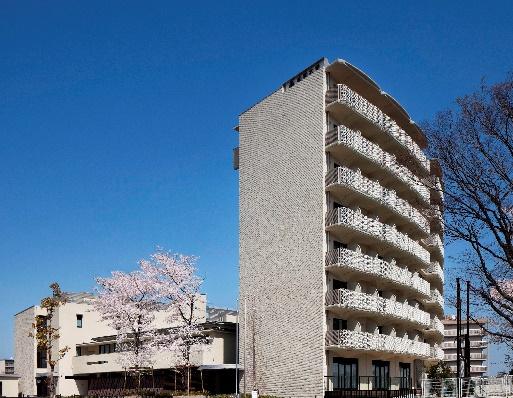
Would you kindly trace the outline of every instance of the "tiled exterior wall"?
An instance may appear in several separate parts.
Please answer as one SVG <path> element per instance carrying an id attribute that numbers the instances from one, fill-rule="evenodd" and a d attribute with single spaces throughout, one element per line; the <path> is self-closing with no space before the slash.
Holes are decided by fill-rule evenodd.
<path id="1" fill-rule="evenodd" d="M 36 382 L 35 384 L 36 348 L 35 339 L 28 334 L 32 332 L 32 325 L 36 314 L 35 307 L 31 307 L 15 316 L 14 339 L 15 345 L 14 349 L 15 371 L 20 377 L 19 384 L 19 392 L 25 395 L 36 395 Z"/>
<path id="2" fill-rule="evenodd" d="M 290 88 L 277 91 L 241 115 L 239 127 L 240 141 L 240 305 L 241 311 L 240 354 L 246 373 L 248 393 L 254 386 L 263 394 L 294 398 L 322 396 L 323 390 L 324 346 L 324 220 L 324 71 L 323 66 Z M 248 315 L 244 314 L 245 302 Z"/>

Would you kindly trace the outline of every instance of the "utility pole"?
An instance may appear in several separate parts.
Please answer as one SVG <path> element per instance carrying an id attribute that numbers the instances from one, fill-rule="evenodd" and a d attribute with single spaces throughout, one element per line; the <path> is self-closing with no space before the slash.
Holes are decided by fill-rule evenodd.
<path id="1" fill-rule="evenodd" d="M 461 396 L 460 386 L 461 368 L 461 360 L 460 362 L 461 356 L 461 295 L 460 278 L 456 278 L 457 290 L 456 308 L 457 312 L 457 334 L 456 341 L 457 349 L 456 347 L 457 372 L 456 377 L 457 375 L 457 390 L 456 388 L 457 394 L 457 398 Z"/>
<path id="2" fill-rule="evenodd" d="M 466 311 L 466 326 L 465 345 L 464 349 L 465 367 L 464 375 L 466 378 L 470 378 L 470 320 L 469 322 L 470 317 L 469 312 L 470 314 L 470 281 L 467 280 L 466 283 L 467 294 Z"/>

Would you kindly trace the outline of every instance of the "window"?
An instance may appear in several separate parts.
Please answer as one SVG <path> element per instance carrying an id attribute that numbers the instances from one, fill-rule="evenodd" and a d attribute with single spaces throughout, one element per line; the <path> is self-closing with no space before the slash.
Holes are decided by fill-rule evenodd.
<path id="1" fill-rule="evenodd" d="M 347 248 L 347 244 L 337 241 L 333 241 L 333 246 L 335 250 L 337 250 L 343 248 Z"/>
<path id="2" fill-rule="evenodd" d="M 115 352 L 115 343 L 111 344 L 103 344 L 99 346 L 99 354 L 106 354 Z"/>
<path id="3" fill-rule="evenodd" d="M 383 334 L 383 326 L 379 325 L 378 327 L 377 325 L 378 331 L 379 334 Z"/>
<path id="4" fill-rule="evenodd" d="M 347 289 L 347 282 L 342 281 L 334 279 L 333 282 L 333 288 L 334 290 L 341 289 Z"/>
<path id="5" fill-rule="evenodd" d="M 343 389 L 348 390 L 358 390 L 358 360 L 353 358 L 337 358 L 336 356 L 333 360 L 332 370 L 333 382 L 333 387 L 335 390 L 339 390 Z"/>
<path id="6" fill-rule="evenodd" d="M 381 361 L 375 360 L 377 361 L 372 361 L 373 375 L 373 389 L 382 390 L 388 390 L 390 385 L 390 362 L 386 361 Z"/>
<path id="7" fill-rule="evenodd" d="M 401 363 L 400 361 L 399 365 L 400 371 L 400 388 L 403 389 L 408 389 L 412 388 L 411 372 L 410 367 L 410 363 Z"/>
<path id="8" fill-rule="evenodd" d="M 82 351 L 81 349 L 82 347 L 77 346 L 76 349 L 76 356 L 80 356 L 82 355 Z"/>
<path id="9" fill-rule="evenodd" d="M 76 327 L 78 328 L 82 328 L 83 324 L 83 315 L 81 314 L 77 314 L 76 317 Z"/>
<path id="10" fill-rule="evenodd" d="M 347 330 L 347 320 L 335 318 L 333 320 L 333 330 Z"/>
<path id="11" fill-rule="evenodd" d="M 36 357 L 37 363 L 37 368 L 47 368 L 46 353 L 45 351 L 39 350 L 37 352 L 37 359 Z"/>

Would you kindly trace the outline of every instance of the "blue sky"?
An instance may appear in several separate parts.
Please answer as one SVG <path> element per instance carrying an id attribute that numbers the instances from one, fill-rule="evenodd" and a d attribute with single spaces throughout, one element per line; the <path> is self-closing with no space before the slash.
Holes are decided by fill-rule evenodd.
<path id="1" fill-rule="evenodd" d="M 361 68 L 404 105 L 414 119 L 421 122 L 452 103 L 453 98 L 477 88 L 483 76 L 494 82 L 513 69 L 513 7 L 507 2 L 407 2 L 342 2 L 330 3 L 261 1 L 257 2 L 81 1 L 3 1 L 0 12 L 0 274 L 0 357 L 12 356 L 12 315 L 36 302 L 48 292 L 47 284 L 56 280 L 68 291 L 92 290 L 94 277 L 118 269 L 132 269 L 138 259 L 148 256 L 157 246 L 200 256 L 200 269 L 206 280 L 204 288 L 212 305 L 236 306 L 238 241 L 237 174 L 231 168 L 231 149 L 237 145 L 237 135 L 232 129 L 240 112 L 319 57 L 344 58 Z"/>

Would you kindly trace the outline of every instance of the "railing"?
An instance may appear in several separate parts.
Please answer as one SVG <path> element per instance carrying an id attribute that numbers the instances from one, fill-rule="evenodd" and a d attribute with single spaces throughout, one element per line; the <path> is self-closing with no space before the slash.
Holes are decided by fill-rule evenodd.
<path id="1" fill-rule="evenodd" d="M 388 189 L 377 182 L 362 175 L 360 170 L 354 170 L 344 167 L 339 167 L 329 171 L 325 179 L 326 186 L 337 184 L 345 185 L 350 187 L 363 195 L 370 197 L 379 203 L 389 208 L 397 214 L 418 226 L 425 233 L 429 233 L 429 223 L 425 217 L 405 200 L 397 196 L 396 191 Z"/>
<path id="2" fill-rule="evenodd" d="M 469 330 L 469 334 L 472 335 L 483 335 L 485 334 L 484 330 L 480 328 L 478 329 L 474 329 L 470 328 Z M 445 330 L 444 336 L 455 336 L 457 335 L 457 331 L 456 329 L 452 329 L 450 330 Z M 466 333 L 466 326 L 463 326 L 461 330 L 461 335 L 467 334 Z M 470 326 L 476 326 L 471 324 Z"/>
<path id="3" fill-rule="evenodd" d="M 487 346 L 487 342 L 485 341 L 470 341 L 470 347 L 475 347 L 482 348 Z M 444 342 L 443 341 L 442 346 L 444 349 L 449 348 L 457 348 L 457 343 L 455 342 Z M 461 347 L 463 348 L 465 344 L 462 341 Z"/>
<path id="4" fill-rule="evenodd" d="M 353 377 L 348 377 L 345 375 L 339 375 L 335 376 L 324 376 L 325 380 L 324 387 L 325 391 L 331 393 L 324 396 L 333 397 L 381 397 L 381 393 L 389 392 L 392 393 L 383 397 L 410 396 L 405 394 L 411 393 L 411 398 L 413 398 L 414 391 L 412 390 L 413 386 L 411 378 L 403 377 L 358 376 L 356 375 L 350 375 Z M 359 394 L 358 391 L 370 393 L 366 395 Z M 401 395 L 395 395 L 399 390 L 401 390 Z"/>
<path id="5" fill-rule="evenodd" d="M 431 357 L 431 348 L 429 344 L 418 341 L 412 340 L 406 337 L 398 337 L 380 334 L 375 334 L 364 332 L 345 330 L 329 330 L 326 335 L 326 346 L 345 348 L 357 350 L 372 351 L 387 352 L 395 354 L 401 354 L 427 358 Z"/>
<path id="6" fill-rule="evenodd" d="M 433 359 L 438 360 L 442 360 L 444 357 L 444 352 L 442 348 L 440 348 L 436 343 L 434 346 L 430 347 L 430 358 Z"/>
<path id="7" fill-rule="evenodd" d="M 474 373 L 482 372 L 486 372 L 487 370 L 487 366 L 483 366 L 485 365 L 481 366 L 471 366 L 470 369 L 471 372 L 476 372 Z M 456 372 L 457 370 L 457 366 L 450 366 L 450 368 L 452 372 Z"/>
<path id="8" fill-rule="evenodd" d="M 440 254 L 443 259 L 444 255 L 444 246 L 440 237 L 438 234 L 431 234 L 430 236 L 424 239 L 423 240 L 424 244 L 429 247 L 432 247 L 439 251 Z"/>
<path id="9" fill-rule="evenodd" d="M 436 316 L 432 319 L 431 320 L 430 325 L 430 329 L 435 330 L 441 334 L 444 335 L 444 326 L 443 324 L 437 316 Z"/>
<path id="10" fill-rule="evenodd" d="M 446 398 L 467 397 L 485 398 L 500 397 L 511 397 L 513 394 L 513 380 L 512 376 L 505 376 L 501 377 L 476 377 L 466 378 L 422 379 L 422 398 Z"/>
<path id="11" fill-rule="evenodd" d="M 363 137 L 360 132 L 351 129 L 341 124 L 337 129 L 328 132 L 326 138 L 326 146 L 336 142 L 350 148 L 364 157 L 383 168 L 414 190 L 417 194 L 424 202 L 429 203 L 430 195 L 428 187 L 416 176 L 407 168 L 396 161 L 396 156 L 383 150 L 377 145 Z"/>
<path id="12" fill-rule="evenodd" d="M 444 283 L 444 272 L 442 268 L 438 262 L 431 262 L 429 266 L 426 270 L 426 274 L 430 274 L 435 276 L 439 278 L 442 283 Z"/>
<path id="13" fill-rule="evenodd" d="M 426 171 L 430 171 L 430 165 L 429 161 L 417 143 L 387 115 L 376 106 L 354 91 L 344 84 L 337 84 L 337 95 L 336 100 L 343 103 L 350 108 L 354 110 L 381 130 L 387 134 L 409 152 Z M 333 92 L 328 92 L 328 96 Z"/>
<path id="14" fill-rule="evenodd" d="M 443 297 L 438 290 L 439 289 L 432 289 L 431 292 L 430 300 L 426 303 L 431 304 L 437 304 L 442 310 L 444 307 L 444 299 Z"/>
<path id="15" fill-rule="evenodd" d="M 416 257 L 426 264 L 430 263 L 430 257 L 429 252 L 418 243 L 399 231 L 393 226 L 388 225 L 364 215 L 360 212 L 349 208 L 341 207 L 342 208 L 333 209 L 328 212 L 326 216 L 326 226 L 339 225 L 345 225 L 364 234 L 369 235 L 386 242 Z"/>
<path id="16" fill-rule="evenodd" d="M 415 307 L 410 305 L 406 302 L 402 303 L 394 300 L 384 298 L 374 295 L 352 291 L 347 289 L 338 289 L 336 290 L 328 291 L 326 295 L 326 306 L 333 306 L 344 307 L 350 309 L 384 315 L 388 317 L 404 320 L 427 327 L 430 325 L 430 314 Z"/>
<path id="17" fill-rule="evenodd" d="M 360 252 L 344 248 L 340 248 L 326 253 L 325 266 L 337 266 L 350 268 L 366 274 L 374 275 L 380 278 L 386 279 L 400 285 L 416 290 L 425 296 L 429 297 L 431 293 L 429 283 L 423 279 L 416 273 L 412 273 L 406 269 L 400 267 L 395 264 L 395 260 L 388 262 L 381 259 L 364 254 Z"/>
<path id="18" fill-rule="evenodd" d="M 483 360 L 487 359 L 487 354 L 485 353 L 470 353 L 470 358 L 472 359 Z M 444 356 L 444 360 L 456 360 L 456 358 L 457 354 L 445 354 Z"/>

